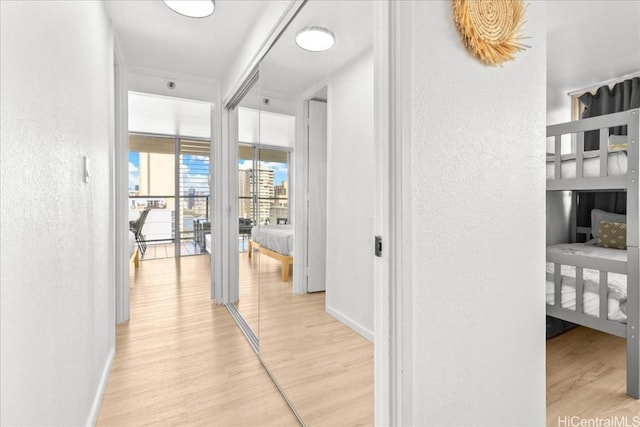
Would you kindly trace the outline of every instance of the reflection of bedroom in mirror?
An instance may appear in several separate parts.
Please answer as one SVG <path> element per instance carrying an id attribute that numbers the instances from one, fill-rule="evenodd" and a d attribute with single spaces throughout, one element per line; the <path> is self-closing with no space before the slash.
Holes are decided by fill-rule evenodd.
<path id="1" fill-rule="evenodd" d="M 373 3 L 357 1 L 328 2 L 311 0 L 306 3 L 259 63 L 259 80 L 237 106 L 238 218 L 239 290 L 238 309 L 259 340 L 259 356 L 305 425 L 372 425 L 374 408 L 373 389 L 373 226 L 375 213 L 374 162 Z M 327 51 L 300 45 L 296 41 L 309 26 L 336 41 Z"/>
<path id="2" fill-rule="evenodd" d="M 289 216 L 290 154 L 293 148 L 295 128 L 295 112 L 291 106 L 266 97 L 261 94 L 259 81 L 245 95 L 234 112 L 237 122 L 237 205 L 238 227 L 237 232 L 238 278 L 237 299 L 234 304 L 253 334 L 256 342 L 259 334 L 258 307 L 260 282 L 266 277 L 269 271 L 278 269 L 276 279 L 289 282 L 293 249 L 293 228 Z M 259 247 L 265 238 L 272 240 L 264 247 Z"/>

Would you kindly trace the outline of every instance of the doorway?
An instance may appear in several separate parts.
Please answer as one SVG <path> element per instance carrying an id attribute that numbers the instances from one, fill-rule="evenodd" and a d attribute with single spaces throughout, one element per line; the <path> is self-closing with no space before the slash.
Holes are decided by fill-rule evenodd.
<path id="1" fill-rule="evenodd" d="M 129 92 L 128 215 L 130 230 L 134 234 L 140 259 L 145 260 L 205 254 L 210 250 L 210 212 L 211 203 L 209 183 L 211 142 L 210 137 L 210 103 L 133 92 Z"/>

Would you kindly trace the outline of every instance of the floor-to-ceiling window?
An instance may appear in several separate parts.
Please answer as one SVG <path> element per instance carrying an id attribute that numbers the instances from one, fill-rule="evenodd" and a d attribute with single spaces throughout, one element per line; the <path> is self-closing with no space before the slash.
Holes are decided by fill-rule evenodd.
<path id="1" fill-rule="evenodd" d="M 136 233 L 142 260 L 201 254 L 206 253 L 210 244 L 210 210 L 211 199 L 210 186 L 211 124 L 211 103 L 133 92 L 129 92 L 129 219 L 131 228 L 139 228 L 140 232 Z"/>
<path id="2" fill-rule="evenodd" d="M 130 171 L 129 194 L 129 218 L 132 223 L 138 219 L 144 210 L 149 210 L 140 232 L 146 246 L 141 259 L 151 259 L 200 254 L 206 251 L 205 234 L 210 233 L 209 206 L 210 202 L 209 177 L 209 162 L 210 141 L 192 138 L 186 139 L 172 136 L 137 134 L 131 133 L 130 138 L 129 165 Z"/>

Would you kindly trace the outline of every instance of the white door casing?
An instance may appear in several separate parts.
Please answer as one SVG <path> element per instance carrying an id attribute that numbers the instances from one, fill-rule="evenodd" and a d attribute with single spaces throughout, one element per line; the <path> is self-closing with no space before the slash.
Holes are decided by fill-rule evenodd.
<path id="1" fill-rule="evenodd" d="M 326 261 L 327 183 L 327 102 L 310 99 L 308 103 L 307 134 L 307 152 L 308 156 L 307 165 L 308 182 L 307 197 L 307 257 L 306 268 L 307 292 L 325 291 L 326 287 Z"/>

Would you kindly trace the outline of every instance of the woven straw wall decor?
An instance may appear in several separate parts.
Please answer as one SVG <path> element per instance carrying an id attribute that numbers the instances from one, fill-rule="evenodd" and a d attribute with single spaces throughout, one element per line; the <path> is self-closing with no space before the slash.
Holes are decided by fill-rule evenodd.
<path id="1" fill-rule="evenodd" d="M 495 66 L 514 58 L 514 54 L 528 47 L 518 42 L 523 38 L 520 34 L 521 28 L 524 22 L 524 14 L 525 8 L 522 0 L 452 0 L 454 19 L 459 32 L 468 51 L 484 63 L 490 65 Z"/>

